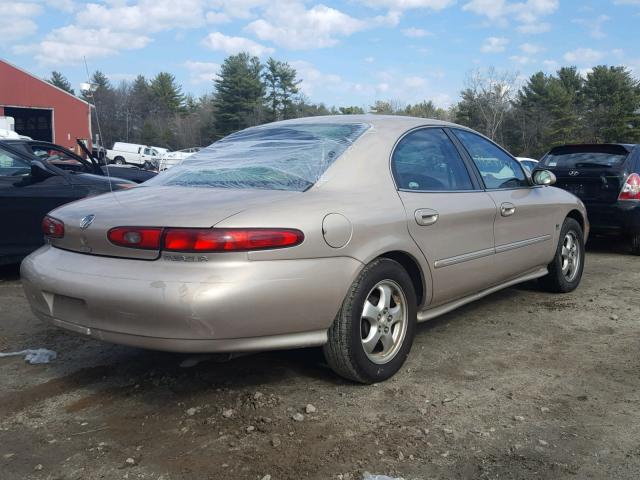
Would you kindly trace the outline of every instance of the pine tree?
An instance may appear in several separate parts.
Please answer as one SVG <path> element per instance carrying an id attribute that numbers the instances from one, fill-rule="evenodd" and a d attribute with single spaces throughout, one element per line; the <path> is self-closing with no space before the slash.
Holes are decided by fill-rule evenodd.
<path id="1" fill-rule="evenodd" d="M 248 52 L 226 57 L 221 67 L 219 76 L 214 82 L 216 93 L 215 99 L 216 107 L 216 135 L 222 136 L 247 127 L 261 123 L 262 117 L 262 105 L 265 88 L 262 82 L 261 74 L 263 68 L 258 58 L 250 56 Z"/>
<path id="2" fill-rule="evenodd" d="M 631 72 L 624 66 L 617 67 L 597 66 L 587 75 L 583 90 L 585 109 L 585 125 L 590 140 L 596 142 L 633 142 L 638 140 L 640 136 L 640 116 L 638 112 L 640 108 L 640 83 L 632 77 Z"/>
<path id="3" fill-rule="evenodd" d="M 184 102 L 185 98 L 180 87 L 176 82 L 174 75 L 166 72 L 159 72 L 151 81 L 149 87 L 149 91 L 153 101 L 161 114 L 176 113 L 182 110 L 184 106 Z"/>
<path id="4" fill-rule="evenodd" d="M 71 84 L 65 76 L 61 73 L 57 71 L 52 71 L 51 76 L 47 81 L 53 85 L 73 95 L 75 95 L 74 89 L 72 88 Z"/>
<path id="5" fill-rule="evenodd" d="M 269 58 L 267 62 L 263 76 L 266 91 L 265 100 L 268 118 L 272 121 L 276 121 L 293 117 L 293 98 L 298 92 L 298 85 L 300 81 L 296 80 L 297 72 L 288 63 Z"/>

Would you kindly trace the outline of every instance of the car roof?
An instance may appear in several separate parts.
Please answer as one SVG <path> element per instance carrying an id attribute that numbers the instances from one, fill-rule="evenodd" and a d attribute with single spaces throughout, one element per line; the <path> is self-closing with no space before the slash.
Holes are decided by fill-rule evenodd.
<path id="1" fill-rule="evenodd" d="M 395 115 L 362 114 L 360 115 L 335 115 L 307 117 L 292 119 L 262 125 L 260 126 L 312 123 L 324 123 L 328 124 L 335 123 L 366 123 L 378 128 L 390 127 L 391 128 L 404 128 L 409 129 L 413 127 L 426 126 L 460 127 L 467 128 L 450 122 L 434 119 Z"/>

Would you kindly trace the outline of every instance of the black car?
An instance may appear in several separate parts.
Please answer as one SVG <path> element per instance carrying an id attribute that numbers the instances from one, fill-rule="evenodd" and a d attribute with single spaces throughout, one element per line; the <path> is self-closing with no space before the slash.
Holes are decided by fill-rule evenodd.
<path id="1" fill-rule="evenodd" d="M 546 154 L 538 164 L 537 169 L 546 169 L 552 171 L 557 178 L 556 186 L 565 189 L 578 197 L 585 203 L 593 232 L 623 234 L 631 240 L 632 252 L 640 256 L 640 146 L 629 144 L 584 144 L 582 145 L 568 145 L 556 147 Z"/>
<path id="2" fill-rule="evenodd" d="M 0 231 L 0 264 L 16 263 L 43 244 L 43 235 L 41 229 L 42 219 L 49 211 L 63 204 L 85 197 L 125 188 L 136 187 L 135 183 L 123 179 L 111 178 L 86 172 L 89 167 L 83 163 L 78 165 L 77 160 L 61 159 L 56 156 L 38 159 L 6 141 L 0 141 L 0 217 L 2 224 Z"/>
<path id="3" fill-rule="evenodd" d="M 56 162 L 67 170 L 73 170 L 77 172 L 88 173 L 113 177 L 133 181 L 137 183 L 141 183 L 157 175 L 157 172 L 151 171 L 129 166 L 103 165 L 93 158 L 87 149 L 84 150 L 88 155 L 89 160 L 84 159 L 67 148 L 49 142 L 33 140 L 12 139 L 2 141 L 8 146 L 33 156 L 36 159 L 48 159 L 49 163 Z"/>

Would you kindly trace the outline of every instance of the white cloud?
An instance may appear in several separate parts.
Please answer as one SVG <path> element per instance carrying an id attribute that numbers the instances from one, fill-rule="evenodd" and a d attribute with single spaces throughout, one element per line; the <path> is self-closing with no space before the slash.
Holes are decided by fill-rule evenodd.
<path id="1" fill-rule="evenodd" d="M 495 0 L 471 0 L 463 6 L 463 10 L 470 11 L 479 15 L 485 16 L 491 20 L 498 21 L 505 23 L 512 19 L 519 23 L 518 29 L 524 33 L 540 33 L 547 30 L 540 30 L 539 25 L 541 18 L 552 14 L 559 8 L 559 0 L 527 0 L 519 1 Z M 547 23 L 544 28 L 549 28 Z"/>
<path id="2" fill-rule="evenodd" d="M 339 75 L 333 74 L 326 74 L 317 69 L 312 63 L 305 61 L 291 61 L 290 64 L 297 72 L 299 80 L 301 79 L 300 87 L 303 92 L 308 95 L 313 95 L 318 88 L 336 87 L 337 86 L 343 85 L 343 80 Z"/>
<path id="3" fill-rule="evenodd" d="M 510 41 L 506 38 L 500 37 L 488 37 L 483 43 L 480 50 L 484 53 L 496 53 L 503 52 Z"/>
<path id="4" fill-rule="evenodd" d="M 182 65 L 189 71 L 189 76 L 191 84 L 202 84 L 211 82 L 218 77 L 218 73 L 220 69 L 220 64 L 209 62 L 187 61 Z"/>
<path id="5" fill-rule="evenodd" d="M 534 55 L 541 52 L 545 50 L 542 46 L 536 44 L 528 43 L 524 43 L 520 45 L 520 50 L 527 54 Z"/>
<path id="6" fill-rule="evenodd" d="M 275 49 L 264 46 L 248 38 L 233 36 L 228 36 L 218 32 L 213 32 L 203 39 L 202 44 L 206 47 L 213 50 L 222 51 L 228 54 L 235 54 L 243 52 L 247 52 L 252 55 L 261 56 L 268 54 L 273 53 Z"/>
<path id="7" fill-rule="evenodd" d="M 573 19 L 572 22 L 577 24 L 582 25 L 586 28 L 589 34 L 592 38 L 599 39 L 606 37 L 606 34 L 603 29 L 603 25 L 612 19 L 607 15 L 600 15 L 594 18 L 581 18 Z"/>
<path id="8" fill-rule="evenodd" d="M 93 3 L 77 4 L 64 0 L 48 0 L 60 8 L 75 8 L 76 12 L 72 24 L 52 30 L 39 43 L 14 46 L 13 51 L 20 53 L 31 53 L 40 65 L 71 65 L 81 63 L 84 56 L 93 60 L 114 55 L 123 50 L 130 50 L 144 48 L 152 41 L 151 34 L 168 30 L 200 27 L 205 25 L 204 0 L 142 0 L 132 3 L 127 3 L 120 0 L 111 0 L 103 4 Z"/>
<path id="9" fill-rule="evenodd" d="M 521 33 L 531 35 L 535 34 L 539 34 L 547 32 L 551 30 L 551 25 L 546 22 L 526 24 L 519 25 L 516 29 Z"/>
<path id="10" fill-rule="evenodd" d="M 37 25 L 34 21 L 33 18 L 41 14 L 43 9 L 38 4 L 23 2 L 0 3 L 0 38 L 3 44 L 7 44 L 13 41 L 33 35 L 37 30 Z"/>
<path id="11" fill-rule="evenodd" d="M 554 60 L 551 60 L 547 59 L 542 62 L 546 70 L 551 71 L 551 70 L 555 71 L 555 70 L 559 69 L 560 66 L 558 62 Z"/>
<path id="12" fill-rule="evenodd" d="M 514 55 L 509 57 L 509 58 L 512 62 L 517 63 L 521 65 L 526 65 L 531 63 L 534 61 L 531 57 L 520 55 Z"/>
<path id="13" fill-rule="evenodd" d="M 226 23 L 232 20 L 226 13 L 209 11 L 211 12 L 206 12 L 205 19 L 208 24 L 217 24 Z"/>
<path id="14" fill-rule="evenodd" d="M 375 60 L 376 59 L 372 56 L 368 56 L 363 59 L 363 60 L 368 63 L 373 63 Z"/>
<path id="15" fill-rule="evenodd" d="M 276 2 L 271 6 L 267 8 L 264 17 L 250 23 L 246 28 L 260 39 L 270 41 L 277 45 L 292 49 L 305 49 L 330 47 L 336 45 L 339 37 L 348 36 L 367 27 L 367 22 L 352 17 L 336 9 L 322 5 L 316 5 L 308 10 L 301 2 Z M 282 4 L 286 3 L 286 9 Z"/>
<path id="16" fill-rule="evenodd" d="M 76 14 L 76 22 L 82 25 L 96 25 L 116 31 L 128 31 L 134 33 L 150 33 L 177 28 L 191 28 L 200 26 L 204 24 L 203 0 L 182 0 L 178 1 L 170 0 L 141 0 L 134 4 L 129 4 L 117 2 L 110 2 L 106 4 L 89 3 Z"/>
<path id="17" fill-rule="evenodd" d="M 427 83 L 426 79 L 418 76 L 409 76 L 404 79 L 404 86 L 409 89 L 421 89 L 426 87 Z"/>
<path id="18" fill-rule="evenodd" d="M 355 18 L 337 9 L 322 4 L 318 4 L 308 9 L 301 0 L 275 0 L 263 10 L 262 17 L 246 25 L 245 30 L 257 36 L 260 40 L 272 42 L 276 45 L 295 50 L 331 47 L 337 45 L 342 37 L 347 37 L 357 32 L 378 27 L 395 26 L 399 23 L 400 13 L 396 10 L 390 10 L 386 14 L 368 18 Z"/>
<path id="19" fill-rule="evenodd" d="M 363 0 L 363 3 L 375 7 L 382 7 L 398 11 L 421 8 L 435 10 L 441 10 L 454 4 L 456 0 Z"/>
<path id="20" fill-rule="evenodd" d="M 403 35 L 404 35 L 411 38 L 419 38 L 427 36 L 433 35 L 432 33 L 428 31 L 423 29 L 410 27 L 411 28 L 406 28 L 402 30 Z"/>
<path id="21" fill-rule="evenodd" d="M 45 0 L 46 5 L 55 9 L 63 11 L 68 13 L 73 12 L 76 7 L 75 1 L 71 0 Z"/>
<path id="22" fill-rule="evenodd" d="M 109 56 L 117 53 L 121 50 L 144 48 L 151 40 L 148 36 L 125 32 L 113 32 L 106 28 L 92 29 L 89 36 L 86 29 L 71 25 L 51 31 L 39 44 L 23 45 L 14 47 L 15 53 L 28 53 L 33 54 L 38 63 L 42 65 L 75 65 L 83 63 L 83 57 L 94 59 Z"/>
<path id="23" fill-rule="evenodd" d="M 589 48 L 579 48 L 574 50 L 566 52 L 564 56 L 565 61 L 573 64 L 580 65 L 592 65 L 600 61 L 604 57 L 605 53 L 601 51 L 596 50 Z"/>

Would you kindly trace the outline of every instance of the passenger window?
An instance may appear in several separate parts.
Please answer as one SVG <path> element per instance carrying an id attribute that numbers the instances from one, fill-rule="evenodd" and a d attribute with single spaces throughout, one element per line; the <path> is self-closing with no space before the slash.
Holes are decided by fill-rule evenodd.
<path id="1" fill-rule="evenodd" d="M 426 191 L 443 191 L 472 190 L 473 186 L 468 172 L 461 157 L 453 144 L 443 130 L 435 128 L 425 128 L 407 134 L 398 144 L 393 154 L 392 161 L 392 169 L 398 188 L 407 190 Z"/>
<path id="2" fill-rule="evenodd" d="M 31 168 L 29 163 L 19 158 L 10 152 L 0 149 L 0 177 L 24 176 L 29 174 Z"/>
<path id="3" fill-rule="evenodd" d="M 152 155 L 152 152 L 150 148 L 145 148 L 144 150 L 144 154 L 147 155 Z"/>
<path id="4" fill-rule="evenodd" d="M 480 172 L 487 189 L 521 188 L 530 186 L 522 167 L 519 162 L 511 157 L 494 144 L 478 135 L 467 131 L 459 130 L 453 130 L 456 135 L 468 152 Z"/>

